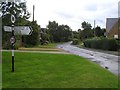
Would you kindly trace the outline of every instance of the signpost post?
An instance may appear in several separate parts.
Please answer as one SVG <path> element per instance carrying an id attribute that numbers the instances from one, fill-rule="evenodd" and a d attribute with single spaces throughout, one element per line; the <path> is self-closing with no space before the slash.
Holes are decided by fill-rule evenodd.
<path id="1" fill-rule="evenodd" d="M 15 19 L 14 15 L 11 15 L 12 28 L 12 36 L 10 40 L 11 40 L 12 48 L 12 72 L 14 72 L 14 42 L 15 44 L 14 38 L 15 40 L 14 31 L 14 27 Z"/>
<path id="2" fill-rule="evenodd" d="M 4 31 L 8 32 L 12 32 L 12 36 L 11 36 L 10 40 L 12 47 L 12 72 L 14 72 L 14 45 L 16 41 L 15 36 L 16 35 L 28 35 L 32 34 L 32 30 L 33 31 L 31 27 L 27 26 L 14 26 L 15 20 L 15 19 L 14 15 L 11 15 L 11 20 L 12 24 L 11 28 L 10 26 L 4 26 Z"/>

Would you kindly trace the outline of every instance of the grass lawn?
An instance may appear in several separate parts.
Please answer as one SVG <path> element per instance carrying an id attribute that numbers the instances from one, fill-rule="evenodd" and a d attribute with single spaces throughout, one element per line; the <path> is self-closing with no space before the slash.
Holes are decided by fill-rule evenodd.
<path id="1" fill-rule="evenodd" d="M 34 53 L 26 53 L 16 52 L 15 55 L 15 71 L 13 74 L 11 71 L 11 53 L 9 52 L 3 52 L 2 57 L 3 61 L 2 62 L 3 67 L 2 65 L 3 70 L 2 71 L 3 73 L 2 78 L 3 76 L 2 82 L 3 88 L 118 88 L 118 78 L 110 72 L 96 64 L 90 61 L 78 56 L 73 55 L 55 54 Z"/>

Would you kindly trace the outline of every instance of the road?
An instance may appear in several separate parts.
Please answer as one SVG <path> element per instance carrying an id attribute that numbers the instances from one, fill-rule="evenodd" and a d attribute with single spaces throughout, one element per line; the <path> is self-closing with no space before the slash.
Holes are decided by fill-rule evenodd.
<path id="1" fill-rule="evenodd" d="M 94 62 L 107 69 L 111 72 L 115 74 L 120 76 L 120 73 L 118 71 L 118 65 L 119 67 L 118 62 L 118 56 L 104 53 L 93 51 L 85 49 L 84 49 L 71 45 L 71 42 L 68 43 L 62 44 L 61 44 L 57 46 L 57 47 L 69 52 L 73 54 L 81 56 L 88 59 L 89 60 L 93 61 Z"/>

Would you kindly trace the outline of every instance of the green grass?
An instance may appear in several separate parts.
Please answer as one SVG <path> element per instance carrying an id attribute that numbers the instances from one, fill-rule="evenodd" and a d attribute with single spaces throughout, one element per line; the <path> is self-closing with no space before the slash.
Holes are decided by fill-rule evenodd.
<path id="1" fill-rule="evenodd" d="M 39 45 L 33 47 L 35 48 L 56 48 L 57 43 L 50 43 L 46 45 Z"/>
<path id="2" fill-rule="evenodd" d="M 32 51 L 48 51 L 46 52 L 52 51 L 56 51 L 54 52 L 58 51 L 56 52 L 62 52 L 63 50 L 55 48 L 19 48 L 19 50 Z"/>
<path id="3" fill-rule="evenodd" d="M 72 55 L 57 54 L 31 53 L 24 53 L 16 52 L 15 55 L 15 73 L 11 72 L 11 53 L 9 52 L 3 52 L 3 58 L 2 56 L 3 61 L 2 62 L 3 68 L 2 73 L 3 71 L 3 84 L 2 82 L 3 88 L 117 88 L 118 86 L 118 78 L 110 72 L 96 64 L 90 61 L 78 56 Z"/>
<path id="4" fill-rule="evenodd" d="M 63 52 L 64 50 L 56 48 L 56 45 L 59 43 L 51 43 L 47 45 L 39 45 L 32 47 L 26 47 L 28 48 L 23 47 L 19 48 L 19 50 L 32 51 L 49 51 L 47 52 L 51 51 L 55 52 L 53 51 L 58 52 Z"/>

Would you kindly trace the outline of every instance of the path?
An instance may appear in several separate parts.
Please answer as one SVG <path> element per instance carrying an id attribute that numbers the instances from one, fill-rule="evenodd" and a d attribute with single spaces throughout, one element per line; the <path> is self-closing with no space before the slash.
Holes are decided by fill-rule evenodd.
<path id="1" fill-rule="evenodd" d="M 76 47 L 72 45 L 69 45 L 72 43 L 68 42 L 70 43 L 61 44 L 57 46 L 57 47 L 70 52 L 71 53 L 81 56 L 90 60 L 94 62 L 107 69 L 113 73 L 117 75 L 118 75 L 118 56 L 104 53 L 93 51 L 80 48 Z M 120 73 L 119 74 L 120 76 Z"/>
<path id="2" fill-rule="evenodd" d="M 70 53 L 63 51 L 33 51 L 21 50 L 13 50 L 16 52 L 23 52 L 36 53 L 45 53 L 58 54 L 70 54 Z M 0 50 L 2 51 L 11 52 L 11 50 Z"/>

